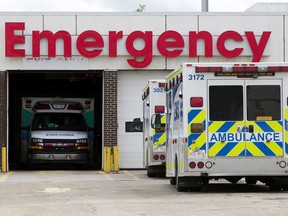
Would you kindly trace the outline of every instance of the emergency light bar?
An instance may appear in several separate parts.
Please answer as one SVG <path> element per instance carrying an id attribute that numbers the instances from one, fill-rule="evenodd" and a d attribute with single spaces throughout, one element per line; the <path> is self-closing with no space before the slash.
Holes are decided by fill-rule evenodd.
<path id="1" fill-rule="evenodd" d="M 237 65 L 224 67 L 220 66 L 205 67 L 199 66 L 195 67 L 195 72 L 198 73 L 205 73 L 209 72 L 220 73 L 253 73 L 266 72 L 270 73 L 279 72 L 288 72 L 288 66 L 266 66 L 268 67 L 262 66 L 256 66 L 253 64 L 249 65 Z"/>

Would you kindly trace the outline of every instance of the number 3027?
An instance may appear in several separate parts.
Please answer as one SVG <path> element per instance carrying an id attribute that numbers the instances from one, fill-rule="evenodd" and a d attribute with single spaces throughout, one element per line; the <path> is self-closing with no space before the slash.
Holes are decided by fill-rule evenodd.
<path id="1" fill-rule="evenodd" d="M 202 74 L 189 74 L 188 76 L 188 80 L 204 80 L 204 75 Z"/>
<path id="2" fill-rule="evenodd" d="M 153 88 L 153 92 L 156 93 L 166 92 L 165 91 L 165 89 L 163 88 Z"/>

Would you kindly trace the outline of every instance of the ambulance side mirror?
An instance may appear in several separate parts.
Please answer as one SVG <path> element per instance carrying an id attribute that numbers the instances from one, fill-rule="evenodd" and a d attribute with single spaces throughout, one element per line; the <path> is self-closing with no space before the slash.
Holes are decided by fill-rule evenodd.
<path id="1" fill-rule="evenodd" d="M 183 98 L 183 93 L 181 89 L 179 92 L 179 98 L 183 99 L 181 98 Z"/>
<path id="2" fill-rule="evenodd" d="M 151 127 L 154 129 L 160 129 L 161 127 L 161 115 L 159 114 L 154 114 L 151 119 Z"/>

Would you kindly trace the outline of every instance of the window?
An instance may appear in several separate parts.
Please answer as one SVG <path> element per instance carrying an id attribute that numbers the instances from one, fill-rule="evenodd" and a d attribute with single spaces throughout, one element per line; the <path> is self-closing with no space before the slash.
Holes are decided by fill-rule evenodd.
<path id="1" fill-rule="evenodd" d="M 209 115 L 210 121 L 234 121 L 243 120 L 243 87 L 241 86 L 210 86 L 209 89 Z"/>
<path id="2" fill-rule="evenodd" d="M 32 126 L 32 130 L 59 130 L 78 131 L 86 131 L 87 129 L 84 118 L 82 114 L 70 113 L 36 113 L 33 119 Z"/>
<path id="3" fill-rule="evenodd" d="M 251 121 L 260 120 L 270 121 L 274 120 L 280 120 L 281 118 L 281 114 L 280 91 L 280 86 L 278 85 L 258 85 L 256 86 L 247 86 L 247 119 Z"/>
<path id="4" fill-rule="evenodd" d="M 143 132 L 143 122 L 140 123 L 140 126 L 135 126 L 133 122 L 125 122 L 125 132 Z"/>

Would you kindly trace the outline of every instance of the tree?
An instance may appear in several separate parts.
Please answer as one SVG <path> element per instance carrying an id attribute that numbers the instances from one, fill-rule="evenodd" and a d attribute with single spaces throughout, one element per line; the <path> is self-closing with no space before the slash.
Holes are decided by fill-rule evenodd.
<path id="1" fill-rule="evenodd" d="M 140 3 L 139 8 L 136 9 L 136 12 L 144 12 L 145 10 L 146 5 L 141 5 Z"/>

